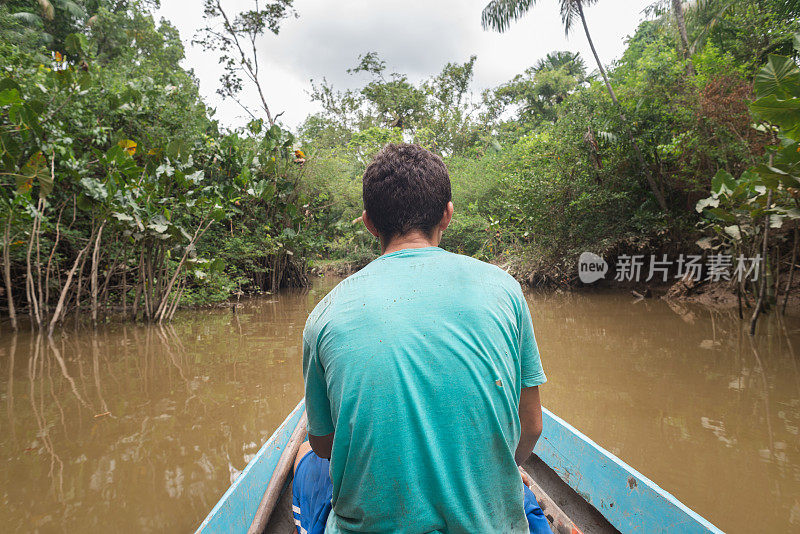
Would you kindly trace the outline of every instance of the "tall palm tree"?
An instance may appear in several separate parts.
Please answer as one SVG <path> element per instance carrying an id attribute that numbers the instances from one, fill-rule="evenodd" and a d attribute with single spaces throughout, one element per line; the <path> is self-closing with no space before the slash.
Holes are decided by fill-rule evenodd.
<path id="1" fill-rule="evenodd" d="M 544 58 L 539 59 L 533 67 L 534 72 L 562 69 L 568 74 L 581 80 L 585 77 L 586 71 L 584 60 L 578 52 L 560 51 L 549 52 Z"/>
<path id="2" fill-rule="evenodd" d="M 683 8 L 683 0 L 671 0 L 673 14 L 674 14 L 679 33 L 680 38 L 683 49 L 684 57 L 686 59 L 688 58 L 690 51 L 690 46 L 688 40 L 688 36 Z"/>
<path id="3" fill-rule="evenodd" d="M 582 6 L 595 4 L 599 0 L 559 0 L 561 18 L 567 35 L 569 34 L 577 17 L 579 17 L 596 63 L 605 83 L 606 88 L 614 104 L 618 108 L 622 122 L 625 126 L 627 133 L 651 190 L 662 210 L 667 211 L 667 205 L 663 194 L 655 181 L 649 168 L 646 164 L 640 148 L 634 137 L 626 117 L 618 101 L 617 97 L 597 52 L 590 34 Z M 499 32 L 503 32 L 509 28 L 512 22 L 524 16 L 537 0 L 492 0 L 483 10 L 481 20 L 484 29 L 493 29 Z"/>
<path id="4" fill-rule="evenodd" d="M 687 62 L 686 67 L 687 73 L 691 76 L 695 75 L 695 71 L 691 57 L 692 53 L 692 48 L 689 43 L 683 7 L 684 0 L 671 0 L 673 15 L 674 15 L 678 31 L 682 47 L 682 54 Z"/>
<path id="5" fill-rule="evenodd" d="M 698 3 L 692 0 L 657 0 L 644 9 L 642 13 L 659 18 L 665 22 L 670 10 L 674 18 L 674 23 L 677 30 L 679 43 L 680 43 L 679 50 L 683 57 L 687 62 L 686 66 L 687 74 L 694 75 L 695 71 L 691 58 L 694 51 L 694 44 L 690 45 L 686 22 L 686 13 L 684 8 L 684 4 L 693 9 Z"/>

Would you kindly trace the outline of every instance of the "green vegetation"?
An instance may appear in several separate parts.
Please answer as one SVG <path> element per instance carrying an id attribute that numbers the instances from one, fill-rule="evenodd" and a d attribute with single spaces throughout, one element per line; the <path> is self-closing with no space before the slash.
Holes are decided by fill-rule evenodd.
<path id="1" fill-rule="evenodd" d="M 751 334 L 754 330 L 758 314 L 769 302 L 777 303 L 780 278 L 782 242 L 787 238 L 779 233 L 787 226 L 793 227 L 790 266 L 784 292 L 783 308 L 785 312 L 792 283 L 797 254 L 800 186 L 800 70 L 792 58 L 770 54 L 767 64 L 755 76 L 754 87 L 757 99 L 750 105 L 754 118 L 761 122 L 755 127 L 770 136 L 778 145 L 769 147 L 767 161 L 747 168 L 736 178 L 724 168 L 719 170 L 712 180 L 710 197 L 698 201 L 696 210 L 707 215 L 707 227 L 713 235 L 698 242 L 705 249 L 720 249 L 752 257 L 760 254 L 767 264 L 766 276 L 762 277 L 755 292 L 757 296 L 756 309 L 751 324 Z M 746 292 L 743 284 L 739 283 L 737 289 L 741 316 L 741 298 Z M 794 36 L 794 48 L 800 53 L 800 33 Z M 776 232 L 777 238 L 769 235 Z"/>
<path id="2" fill-rule="evenodd" d="M 790 290 L 797 251 L 798 109 L 800 86 L 793 37 L 799 30 L 800 3 L 792 0 L 697 1 L 661 0 L 653 4 L 619 60 L 608 66 L 594 53 L 592 64 L 572 51 L 553 51 L 508 81 L 475 96 L 471 80 L 480 55 L 446 64 L 438 74 L 418 83 L 393 70 L 374 52 L 363 53 L 349 72 L 366 80 L 360 89 L 340 91 L 325 80 L 312 82 L 312 96 L 324 111 L 309 116 L 294 134 L 283 127 L 265 100 L 255 43 L 264 35 L 278 35 L 282 21 L 295 15 L 291 0 L 277 0 L 240 13 L 227 13 L 217 0 L 203 3 L 208 24 L 194 40 L 221 58 L 225 70 L 218 93 L 240 103 L 253 119 L 245 129 L 223 130 L 199 97 L 196 79 L 179 65 L 184 50 L 175 27 L 152 19 L 153 2 L 129 0 L 12 0 L 0 6 L 0 203 L 4 303 L 14 326 L 20 313 L 29 315 L 33 324 L 50 332 L 71 312 L 86 311 L 95 323 L 113 311 L 135 320 L 168 321 L 177 307 L 223 301 L 232 296 L 306 284 L 309 263 L 363 265 L 379 253 L 376 242 L 361 225 L 361 176 L 371 157 L 387 142 L 414 141 L 442 155 L 451 171 L 456 216 L 442 246 L 504 265 L 531 284 L 575 285 L 577 257 L 586 249 L 600 254 L 727 253 L 769 257 L 762 284 L 739 284 L 738 293 L 762 309 Z M 536 16 L 536 1 L 494 0 L 483 11 L 486 29 L 504 30 L 520 16 Z M 560 1 L 566 32 L 579 27 L 591 42 L 591 22 L 582 11 L 589 0 Z M 238 98 L 247 83 L 261 96 L 259 109 L 248 109 Z"/>
<path id="3" fill-rule="evenodd" d="M 9 2 L 0 7 L 0 63 L 4 66 L 0 82 L 1 212 L 4 291 L 13 328 L 17 326 L 17 309 L 24 308 L 34 326 L 51 332 L 68 313 L 87 310 L 94 324 L 111 309 L 131 318 L 162 322 L 170 319 L 179 304 L 204 303 L 227 299 L 232 292 L 263 291 L 305 283 L 307 248 L 315 246 L 303 230 L 305 200 L 297 184 L 301 177 L 292 160 L 294 136 L 277 125 L 254 119 L 245 131 L 222 132 L 199 97 L 196 80 L 178 65 L 184 53 L 177 31 L 165 21 L 156 26 L 149 11 L 152 6 L 142 2 Z M 278 25 L 283 12 L 265 17 Z"/>
<path id="4" fill-rule="evenodd" d="M 782 54 L 794 66 L 793 34 L 798 31 L 799 3 L 782 1 L 655 2 L 619 60 L 606 68 L 595 56 L 596 72 L 587 72 L 587 64 L 578 54 L 555 50 L 512 79 L 472 100 L 470 86 L 475 59 L 446 65 L 438 76 L 414 85 L 402 73 L 392 73 L 375 53 L 364 54 L 354 70 L 373 77 L 359 90 L 339 91 L 325 83 L 315 85 L 314 95 L 325 111 L 309 118 L 298 132 L 309 155 L 308 181 L 334 200 L 322 225 L 329 229 L 331 218 L 340 232 L 326 243 L 323 255 L 348 259 L 365 245 L 360 227 L 349 223 L 361 212 L 358 198 L 359 178 L 370 155 L 389 139 L 413 140 L 441 153 L 450 168 L 457 214 L 443 246 L 508 266 L 517 276 L 533 284 L 576 285 L 576 262 L 581 251 L 590 250 L 603 255 L 732 252 L 729 246 L 700 249 L 695 242 L 714 232 L 694 206 L 711 191 L 712 177 L 721 169 L 737 177 L 754 164 L 767 162 L 766 149 L 774 143 L 769 125 L 758 125 L 748 105 L 755 99 L 753 80 L 771 54 Z M 487 5 L 483 21 L 487 28 L 503 30 L 522 15 L 535 16 L 535 2 L 498 0 Z M 564 0 L 561 4 L 566 31 L 580 27 L 590 39 L 591 20 L 585 20 L 581 2 Z M 786 269 L 792 246 L 782 238 L 792 223 L 785 214 L 783 230 L 770 239 Z"/>

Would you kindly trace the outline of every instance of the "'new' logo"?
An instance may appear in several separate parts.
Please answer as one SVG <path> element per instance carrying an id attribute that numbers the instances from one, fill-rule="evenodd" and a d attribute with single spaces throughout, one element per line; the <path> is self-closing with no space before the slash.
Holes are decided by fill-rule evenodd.
<path id="1" fill-rule="evenodd" d="M 604 277 L 608 270 L 608 265 L 602 257 L 590 252 L 584 252 L 580 255 L 578 264 L 579 278 L 583 283 L 588 284 L 592 283 Z"/>

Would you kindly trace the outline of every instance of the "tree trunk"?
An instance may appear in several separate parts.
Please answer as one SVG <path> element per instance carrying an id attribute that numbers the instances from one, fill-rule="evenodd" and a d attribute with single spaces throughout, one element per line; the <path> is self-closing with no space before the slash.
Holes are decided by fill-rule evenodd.
<path id="1" fill-rule="evenodd" d="M 600 60 L 589 31 L 582 7 L 582 2 L 578 0 L 577 5 L 582 24 L 588 41 L 596 62 L 603 78 L 604 82 L 613 102 L 618 109 L 620 117 L 630 141 L 633 147 L 639 163 L 650 188 L 662 210 L 668 211 L 666 202 L 663 194 L 657 185 L 645 161 L 641 150 L 633 135 L 627 119 L 619 103 L 613 87 L 611 85 L 606 72 Z"/>
<path id="2" fill-rule="evenodd" d="M 672 7 L 679 33 L 682 47 L 683 56 L 687 63 L 687 73 L 691 75 L 695 75 L 695 72 L 691 58 L 690 48 L 683 9 L 683 0 L 672 0 Z"/>
<path id="3" fill-rule="evenodd" d="M 96 328 L 97 322 L 98 300 L 98 273 L 99 251 L 103 231 L 105 223 L 105 220 L 100 227 L 95 240 L 92 256 L 92 261 L 90 277 L 91 297 L 91 315 L 92 325 Z"/>
<path id="4" fill-rule="evenodd" d="M 46 318 L 44 308 L 44 300 L 42 282 L 41 255 L 41 227 L 42 217 L 41 212 L 44 208 L 44 199 L 40 197 L 39 202 L 40 209 L 39 218 L 39 222 L 37 226 L 36 239 L 36 253 L 35 264 L 37 280 L 37 296 L 38 302 L 37 307 L 39 311 L 39 329 L 43 326 L 46 321 Z"/>
<path id="5" fill-rule="evenodd" d="M 75 307 L 76 313 L 76 317 L 77 319 L 81 306 L 81 295 L 83 287 L 83 275 L 85 264 L 89 256 L 87 253 L 82 259 L 82 261 L 78 269 L 78 279 L 76 285 Z M 91 247 L 95 237 L 95 228 L 93 222 L 89 241 L 87 244 L 87 251 Z"/>
<path id="6" fill-rule="evenodd" d="M 17 318 L 14 304 L 11 280 L 10 247 L 12 217 L 13 219 L 13 212 L 9 214 L 5 229 L 3 248 L 3 273 L 7 298 L 8 304 L 9 314 L 12 330 L 18 331 Z"/>
<path id="7" fill-rule="evenodd" d="M 797 260 L 798 238 L 798 224 L 795 220 L 794 231 L 794 235 L 791 259 L 788 278 L 784 293 L 784 299 L 781 312 L 785 316 L 790 291 L 793 280 L 794 270 L 795 264 Z"/>
<path id="8" fill-rule="evenodd" d="M 197 229 L 179 262 L 173 275 L 170 279 L 165 288 L 158 307 L 155 313 L 155 317 L 159 323 L 162 323 L 166 313 L 169 300 L 169 295 L 179 275 L 191 248 L 202 236 L 214 221 L 211 221 L 203 227 L 206 219 L 202 219 Z"/>
<path id="9" fill-rule="evenodd" d="M 111 265 L 108 269 L 103 283 L 99 293 L 99 298 L 104 308 L 103 315 L 104 319 L 108 317 L 109 301 L 108 295 L 110 287 L 110 283 L 113 275 L 116 271 L 119 261 L 120 251 L 118 251 Z M 122 254 L 124 257 L 124 250 Z"/>
<path id="10" fill-rule="evenodd" d="M 45 303 L 45 312 L 49 317 L 50 287 L 50 281 L 52 262 L 56 250 L 60 240 L 60 226 L 64 208 L 63 204 L 60 210 L 55 229 L 56 231 L 56 236 L 49 255 L 46 267 L 44 303 Z"/>
<path id="11" fill-rule="evenodd" d="M 136 285 L 133 302 L 132 304 L 131 319 L 134 322 L 138 319 L 138 310 L 143 290 L 143 281 L 140 277 Z"/>
<path id="12" fill-rule="evenodd" d="M 31 229 L 26 256 L 26 293 L 31 319 L 40 329 L 42 326 L 42 319 L 39 308 L 39 302 L 31 264 L 33 248 L 38 234 L 40 221 L 40 216 L 43 199 L 39 198 Z"/>
<path id="13" fill-rule="evenodd" d="M 66 297 L 71 285 L 72 280 L 79 265 L 83 265 L 81 261 L 84 255 L 89 249 L 91 247 L 94 235 L 92 235 L 84 248 L 79 253 L 75 260 L 62 289 L 60 296 L 52 317 L 51 317 L 48 329 L 48 336 L 52 336 L 56 324 L 63 311 Z"/>
<path id="14" fill-rule="evenodd" d="M 736 290 L 737 296 L 738 314 L 739 320 L 743 319 L 742 302 L 742 298 L 741 283 L 737 281 L 737 286 Z"/>
<path id="15" fill-rule="evenodd" d="M 185 277 L 183 277 L 179 283 L 176 295 L 166 315 L 166 321 L 170 323 L 177 309 L 185 287 Z"/>
<path id="16" fill-rule="evenodd" d="M 769 190 L 768 193 L 766 207 L 767 212 L 765 215 L 762 250 L 762 259 L 764 267 L 759 274 L 761 276 L 758 294 L 758 299 L 750 323 L 750 336 L 754 335 L 758 318 L 764 307 L 764 303 L 766 290 L 766 269 L 768 249 L 768 240 L 770 221 L 770 215 L 768 211 L 771 207 L 772 195 L 772 190 Z"/>
<path id="17" fill-rule="evenodd" d="M 127 261 L 123 269 L 122 278 L 122 293 L 121 297 L 122 311 L 122 316 L 125 321 L 127 317 Z"/>
<path id="18" fill-rule="evenodd" d="M 149 288 L 151 283 L 147 267 L 147 261 L 145 258 L 145 248 L 144 244 L 140 253 L 140 278 L 142 281 L 142 292 L 144 297 L 143 308 L 143 318 L 149 321 L 152 313 L 150 312 L 151 306 L 149 298 Z"/>

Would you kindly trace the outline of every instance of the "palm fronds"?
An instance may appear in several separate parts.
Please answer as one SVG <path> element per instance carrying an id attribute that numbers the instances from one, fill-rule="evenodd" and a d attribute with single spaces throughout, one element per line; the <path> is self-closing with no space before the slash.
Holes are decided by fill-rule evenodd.
<path id="1" fill-rule="evenodd" d="M 493 0 L 483 9 L 481 17 L 481 24 L 484 29 L 492 29 L 501 33 L 505 31 L 510 27 L 511 23 L 522 17 L 536 2 L 536 0 Z"/>
<path id="2" fill-rule="evenodd" d="M 13 18 L 28 26 L 33 27 L 39 28 L 43 27 L 43 22 L 41 17 L 33 13 L 27 12 L 19 12 L 9 15 Z"/>
<path id="3" fill-rule="evenodd" d="M 570 33 L 575 17 L 581 18 L 580 13 L 583 7 L 597 3 L 598 0 L 560 0 L 560 12 L 563 26 L 567 35 Z"/>
<path id="4" fill-rule="evenodd" d="M 536 0 L 492 0 L 482 11 L 481 22 L 484 29 L 492 29 L 501 32 L 506 31 L 513 22 L 525 15 L 536 2 Z M 575 16 L 579 14 L 582 6 L 590 5 L 595 3 L 599 0 L 560 0 L 560 13 L 566 34 L 570 32 Z"/>
<path id="5" fill-rule="evenodd" d="M 66 12 L 74 18 L 78 19 L 82 19 L 86 17 L 86 13 L 85 9 L 78 4 L 69 0 L 60 0 L 58 3 L 60 9 Z M 48 1 L 46 0 L 39 0 L 42 1 Z"/>
<path id="6" fill-rule="evenodd" d="M 578 52 L 560 51 L 549 52 L 544 58 L 539 59 L 535 64 L 533 68 L 534 72 L 545 70 L 550 70 L 563 69 L 569 74 L 578 77 L 584 76 L 586 70 L 585 63 L 583 59 Z"/>

